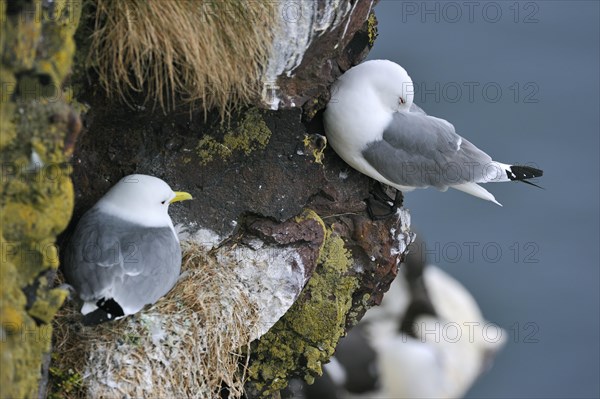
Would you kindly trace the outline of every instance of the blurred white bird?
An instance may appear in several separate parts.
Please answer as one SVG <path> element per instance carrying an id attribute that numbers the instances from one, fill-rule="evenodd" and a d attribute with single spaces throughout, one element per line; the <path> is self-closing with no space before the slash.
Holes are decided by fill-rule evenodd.
<path id="1" fill-rule="evenodd" d="M 389 319 L 373 320 L 368 327 L 369 337 L 378 356 L 377 367 L 380 372 L 380 382 L 378 396 L 373 395 L 369 397 L 434 398 L 454 398 L 463 396 L 481 373 L 487 369 L 498 350 L 502 347 L 506 339 L 506 332 L 499 327 L 485 320 L 473 298 L 460 283 L 436 266 L 430 265 L 424 269 L 423 280 L 431 301 L 433 312 L 428 311 L 427 306 L 414 301 L 408 306 L 399 332 L 397 323 Z"/>
<path id="2" fill-rule="evenodd" d="M 484 319 L 474 299 L 460 283 L 436 266 L 426 264 L 419 250 L 414 245 L 401 272 L 385 295 L 380 306 L 369 310 L 359 324 L 340 341 L 331 362 L 324 365 L 324 375 L 315 381 L 314 386 L 305 386 L 290 397 L 314 399 L 326 398 L 454 398 L 463 396 L 482 372 L 488 369 L 495 355 L 505 342 L 506 334 L 504 330 Z"/>

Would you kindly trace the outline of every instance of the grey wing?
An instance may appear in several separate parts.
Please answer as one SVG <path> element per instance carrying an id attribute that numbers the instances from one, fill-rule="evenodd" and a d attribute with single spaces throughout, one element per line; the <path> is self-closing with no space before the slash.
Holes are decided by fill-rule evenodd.
<path id="1" fill-rule="evenodd" d="M 91 209 L 80 221 L 67 248 L 64 269 L 68 282 L 72 284 L 83 300 L 93 302 L 103 298 L 113 298 L 124 308 L 142 308 L 145 304 L 154 302 L 168 291 L 174 284 L 179 274 L 181 262 L 181 252 L 180 247 L 170 228 L 143 228 Z"/>
<path id="2" fill-rule="evenodd" d="M 130 306 L 135 308 L 154 303 L 174 286 L 180 273 L 181 263 L 181 248 L 170 227 L 158 228 L 145 229 L 141 232 L 127 236 L 122 240 L 124 258 L 123 262 L 126 270 L 140 270 L 139 274 L 127 274 L 118 288 L 115 297 L 122 306 Z"/>
<path id="3" fill-rule="evenodd" d="M 66 250 L 63 270 L 68 281 L 85 301 L 96 301 L 102 298 L 106 290 L 113 285 L 114 281 L 122 279 L 125 272 L 122 267 L 123 258 L 120 247 L 119 232 L 114 230 L 110 218 L 93 208 L 80 219 Z"/>
<path id="4" fill-rule="evenodd" d="M 369 144 L 363 152 L 363 156 L 379 173 L 389 180 L 400 185 L 414 187 L 423 187 L 432 186 L 445 190 L 448 186 L 480 180 L 485 172 L 485 166 L 492 162 L 491 158 L 468 141 L 455 133 L 454 126 L 447 121 L 427 115 L 421 110 L 421 112 L 398 112 L 393 114 L 393 119 L 384 131 L 382 140 L 375 141 Z"/>

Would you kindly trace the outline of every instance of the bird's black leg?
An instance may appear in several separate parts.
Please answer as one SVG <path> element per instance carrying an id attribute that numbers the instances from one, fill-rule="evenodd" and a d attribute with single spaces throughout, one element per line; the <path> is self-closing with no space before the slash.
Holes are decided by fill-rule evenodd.
<path id="1" fill-rule="evenodd" d="M 396 189 L 395 197 L 393 203 L 393 208 L 394 212 L 403 205 L 403 195 L 402 191 Z"/>
<path id="2" fill-rule="evenodd" d="M 376 181 L 373 186 L 373 187 L 370 191 L 370 193 L 374 198 L 375 199 L 383 203 L 389 203 L 393 202 L 392 198 L 386 193 L 383 187 L 380 182 Z"/>
<path id="3" fill-rule="evenodd" d="M 366 200 L 367 204 L 367 211 L 372 220 L 382 220 L 390 217 L 394 215 L 399 207 L 403 205 L 403 195 L 401 191 L 397 190 L 394 199 L 390 198 L 385 192 L 380 182 L 376 182 L 373 188 L 370 192 L 371 196 Z"/>

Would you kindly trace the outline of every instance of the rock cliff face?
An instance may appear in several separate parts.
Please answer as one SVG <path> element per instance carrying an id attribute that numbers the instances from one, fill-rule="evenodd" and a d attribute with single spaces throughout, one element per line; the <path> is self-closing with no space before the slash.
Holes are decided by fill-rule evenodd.
<path id="1" fill-rule="evenodd" d="M 0 343 L 1 352 L 0 387 L 2 397 L 35 397 L 38 393 L 38 385 L 43 357 L 49 352 L 52 334 L 51 321 L 66 296 L 66 291 L 51 288 L 53 275 L 59 264 L 58 250 L 54 243 L 56 236 L 67 226 L 73 206 L 73 191 L 67 159 L 71 148 L 64 142 L 77 134 L 81 126 L 78 116 L 68 104 L 71 94 L 63 88 L 63 82 L 69 73 L 75 49 L 73 36 L 79 20 L 80 4 L 76 1 L 57 0 L 53 2 L 31 1 L 1 2 L 0 13 L 2 57 L 1 61 L 0 146 L 2 168 L 0 208 L 1 229 Z"/>
<path id="2" fill-rule="evenodd" d="M 80 50 L 73 87 L 78 104 L 84 104 L 83 133 L 74 141 L 81 123 L 65 102 L 31 101 L 24 98 L 25 82 L 53 82 L 58 87 L 69 70 L 73 52 L 72 35 L 78 19 L 65 23 L 59 18 L 48 23 L 47 32 L 26 40 L 39 48 L 30 54 L 21 54 L 25 38 L 41 26 L 18 22 L 26 8 L 7 9 L 3 29 L 3 76 L 12 76 L 17 86 L 2 104 L 3 125 L 2 150 L 3 162 L 23 166 L 3 175 L 3 248 L 11 248 L 9 265 L 3 266 L 2 337 L 2 386 L 16 382 L 14 396 L 29 396 L 35 388 L 42 353 L 49 348 L 49 335 L 43 343 L 29 341 L 21 348 L 16 345 L 24 334 L 10 325 L 44 327 L 64 299 L 64 291 L 50 289 L 42 271 L 59 266 L 54 237 L 66 226 L 74 202 L 69 174 L 71 167 L 75 197 L 71 228 L 89 207 L 125 174 L 142 173 L 159 176 L 176 189 L 190 192 L 196 199 L 171 210 L 174 222 L 183 226 L 192 237 L 198 231 L 209 231 L 211 236 L 220 238 L 217 258 L 226 263 L 228 253 L 234 253 L 248 284 L 258 284 L 249 292 L 272 292 L 293 300 L 276 301 L 262 312 L 272 315 L 257 336 L 269 331 L 252 345 L 246 388 L 252 396 L 276 394 L 293 374 L 312 380 L 332 353 L 339 338 L 362 317 L 367 308 L 377 304 L 395 276 L 398 262 L 411 239 L 409 214 L 402 210 L 396 218 L 374 222 L 366 215 L 364 199 L 369 196 L 370 180 L 351 169 L 326 145 L 319 113 L 328 99 L 328 87 L 341 72 L 363 60 L 376 36 L 373 1 L 335 2 L 282 2 L 278 3 L 278 18 L 286 20 L 274 26 L 274 46 L 262 79 L 263 88 L 253 105 L 241 108 L 222 122 L 219 110 L 206 113 L 182 106 L 166 113 L 152 109 L 141 101 L 127 105 L 107 98 L 93 71 L 85 72 L 82 64 L 93 24 L 89 16 L 77 35 Z M 247 254 L 261 251 L 285 255 L 287 262 L 271 262 L 263 272 L 274 273 L 273 267 L 282 267 L 282 275 L 297 276 L 295 285 L 260 280 L 261 268 L 244 270 Z M 37 182 L 21 178 L 35 160 L 62 165 L 74 147 L 74 154 L 57 179 Z M 23 267 L 18 252 L 42 242 L 53 248 L 31 258 Z M 54 7 L 72 17 L 79 9 L 77 3 L 57 1 L 41 8 Z M 32 351 L 30 364 L 16 361 L 22 351 Z M 62 38 L 61 45 L 52 43 L 53 34 Z"/>

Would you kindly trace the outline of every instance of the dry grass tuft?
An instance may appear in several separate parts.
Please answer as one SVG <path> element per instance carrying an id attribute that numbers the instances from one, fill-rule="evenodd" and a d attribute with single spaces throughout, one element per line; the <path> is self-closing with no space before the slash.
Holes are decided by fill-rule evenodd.
<path id="1" fill-rule="evenodd" d="M 175 106 L 178 99 L 195 103 L 199 101 L 205 112 L 215 107 L 220 109 L 222 117 L 237 106 L 247 103 L 259 94 L 261 69 L 267 62 L 276 20 L 276 2 L 227 0 L 211 1 L 178 0 L 160 1 L 132 0 L 125 1 L 107 0 L 96 0 L 96 22 L 87 62 L 97 69 L 102 84 L 110 96 L 116 94 L 127 102 L 131 102 L 131 92 L 146 92 L 146 101 L 157 103 L 165 110 Z"/>
<path id="2" fill-rule="evenodd" d="M 52 367 L 55 375 L 63 375 L 69 370 L 77 371 L 82 381 L 80 389 L 65 392 L 54 386 L 54 391 L 62 397 L 218 397 L 222 385 L 228 386 L 230 398 L 242 397 L 250 343 L 258 318 L 256 307 L 249 300 L 235 275 L 235 270 L 216 264 L 203 247 L 192 243 L 185 243 L 182 277 L 172 291 L 153 306 L 132 317 L 93 327 L 82 327 L 79 322 L 81 315 L 73 306 L 66 307 L 55 321 L 54 351 Z"/>

